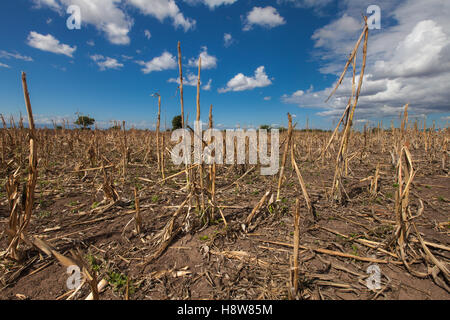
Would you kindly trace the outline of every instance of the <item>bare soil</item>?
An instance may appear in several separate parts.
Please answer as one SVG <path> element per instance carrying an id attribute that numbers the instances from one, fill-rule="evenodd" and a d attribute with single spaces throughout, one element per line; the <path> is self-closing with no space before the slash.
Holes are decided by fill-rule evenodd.
<path id="1" fill-rule="evenodd" d="M 128 141 L 131 152 L 124 179 L 120 152 L 120 133 L 111 133 L 119 142 L 111 142 L 106 136 L 97 140 L 101 146 L 94 159 L 90 159 L 82 144 L 75 139 L 74 133 L 61 133 L 53 137 L 53 130 L 46 133 L 42 133 L 38 153 L 40 158 L 33 216 L 26 234 L 41 237 L 64 255 L 74 248 L 79 248 L 99 278 L 108 280 L 109 284 L 100 295 L 100 299 L 126 299 L 126 278 L 128 278 L 128 299 L 288 299 L 294 225 L 292 215 L 296 198 L 300 199 L 300 286 L 302 299 L 393 299 L 450 299 L 450 293 L 431 276 L 423 278 L 413 275 L 398 258 L 361 244 L 358 238 L 383 243 L 394 233 L 396 221 L 394 212 L 395 170 L 391 163 L 389 142 L 381 149 L 373 136 L 365 148 L 352 146 L 356 156 L 349 162 L 349 172 L 343 183 L 350 199 L 341 205 L 330 201 L 328 193 L 333 180 L 335 152 L 331 151 L 322 165 L 313 141 L 325 141 L 329 134 L 303 133 L 297 135 L 296 158 L 318 219 L 308 214 L 295 171 L 288 164 L 281 191 L 282 200 L 269 207 L 265 205 L 253 218 L 250 232 L 244 232 L 241 225 L 267 190 L 275 192 L 278 176 L 261 176 L 259 166 L 217 166 L 216 203 L 221 207 L 228 225 L 226 229 L 216 207 L 214 220 L 202 227 L 194 197 L 188 219 L 192 227 L 180 231 L 157 258 L 145 265 L 150 256 L 159 249 L 158 235 L 187 196 L 185 173 L 159 184 L 155 183 L 161 179 L 152 144 L 149 157 L 145 158 L 148 148 L 143 146 L 147 132 L 128 131 Z M 442 167 L 440 155 L 434 156 L 420 144 L 411 150 L 416 172 L 410 198 L 410 209 L 414 213 L 419 209 L 419 198 L 424 204 L 423 214 L 414 221 L 425 241 L 449 247 L 449 216 L 450 184 L 448 170 Z M 67 270 L 54 259 L 25 244 L 20 244 L 25 256 L 20 263 L 4 257 L 0 261 L 0 299 L 67 299 Z M 101 161 L 115 165 L 106 170 L 119 194 L 121 200 L 109 207 L 102 190 L 103 176 L 101 170 L 72 172 L 76 170 L 99 167 Z M 377 263 L 381 271 L 381 289 L 374 292 L 367 288 L 367 269 L 373 262 L 361 261 L 361 257 L 376 258 L 387 263 Z M 125 228 L 134 215 L 134 186 L 139 187 L 140 209 L 143 220 L 141 234 L 135 234 L 133 221 Z M 5 230 L 10 210 L 3 182 L 0 190 L 0 231 Z M 377 162 L 381 167 L 378 195 L 373 198 L 369 193 L 369 181 L 361 181 L 374 173 Z M 417 259 L 410 264 L 413 270 L 426 272 L 432 265 L 423 258 L 421 249 L 416 249 Z M 436 258 L 449 265 L 450 254 L 448 250 L 428 246 Z M 183 170 L 185 166 L 173 166 L 166 153 L 165 177 Z M 83 300 L 90 292 L 87 283 L 74 298 Z M 323 249 L 351 255 L 355 258 L 322 253 L 314 249 Z M 0 239 L 0 250 L 7 250 L 8 240 L 4 231 Z M 26 167 L 27 144 L 24 137 L 22 165 Z M 12 172 L 11 166 L 2 168 L 2 181 Z M 92 138 L 90 132 L 78 137 L 88 145 Z M 437 274 L 438 279 L 445 284 L 443 274 Z M 181 224 L 181 219 L 175 219 L 175 228 Z M 313 152 L 307 152 L 307 146 L 312 144 Z M 234 184 L 249 169 L 249 174 Z M 187 214 L 187 206 L 180 217 Z"/>

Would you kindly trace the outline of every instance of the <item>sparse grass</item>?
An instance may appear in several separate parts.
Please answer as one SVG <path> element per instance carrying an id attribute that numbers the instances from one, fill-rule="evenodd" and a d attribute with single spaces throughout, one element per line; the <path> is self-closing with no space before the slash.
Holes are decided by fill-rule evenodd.
<path id="1" fill-rule="evenodd" d="M 110 271 L 108 274 L 108 281 L 112 287 L 114 291 L 122 294 L 125 293 L 128 277 L 125 275 L 119 272 L 114 271 Z M 130 295 L 134 294 L 135 290 L 135 288 L 132 281 L 129 281 L 129 295 Z"/>
<path id="2" fill-rule="evenodd" d="M 49 211 L 40 211 L 37 215 L 38 219 L 43 219 L 51 216 L 51 212 Z"/>
<path id="3" fill-rule="evenodd" d="M 87 260 L 93 271 L 94 270 L 95 272 L 99 272 L 101 267 L 101 264 L 100 264 L 98 259 L 92 254 L 87 254 L 86 257 Z"/>
<path id="4" fill-rule="evenodd" d="M 98 202 L 93 202 L 91 206 L 91 209 L 94 209 L 98 207 L 100 203 Z"/>

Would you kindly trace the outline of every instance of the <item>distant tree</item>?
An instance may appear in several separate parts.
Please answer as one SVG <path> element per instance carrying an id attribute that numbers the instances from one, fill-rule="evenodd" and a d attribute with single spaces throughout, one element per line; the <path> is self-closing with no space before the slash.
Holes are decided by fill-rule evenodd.
<path id="1" fill-rule="evenodd" d="M 261 124 L 260 129 L 271 130 L 271 127 L 268 125 L 262 125 Z"/>
<path id="2" fill-rule="evenodd" d="M 176 130 L 182 128 L 182 120 L 181 115 L 179 115 L 175 116 L 172 120 L 172 130 Z"/>
<path id="3" fill-rule="evenodd" d="M 75 124 L 82 127 L 82 129 L 87 129 L 87 128 L 95 123 L 95 119 L 88 117 L 90 116 L 84 116 L 82 115 L 78 117 L 78 119 L 73 123 Z"/>

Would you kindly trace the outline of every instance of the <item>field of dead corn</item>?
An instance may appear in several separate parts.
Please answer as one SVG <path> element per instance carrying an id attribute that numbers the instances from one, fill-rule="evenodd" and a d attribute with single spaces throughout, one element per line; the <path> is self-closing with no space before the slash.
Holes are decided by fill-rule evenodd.
<path id="1" fill-rule="evenodd" d="M 281 134 L 281 161 L 286 165 L 276 176 L 261 176 L 257 165 L 204 165 L 201 179 L 199 167 L 188 168 L 190 179 L 187 185 L 185 165 L 174 166 L 170 160 L 170 133 L 160 133 L 158 147 L 155 132 L 123 129 L 97 130 L 41 129 L 31 133 L 36 147 L 36 166 L 30 169 L 29 142 L 31 131 L 12 122 L 10 127 L 1 129 L 1 177 L 0 220 L 2 257 L 0 261 L 0 299 L 85 299 L 93 290 L 95 298 L 110 299 L 448 299 L 449 221 L 448 130 L 421 130 L 415 124 L 405 124 L 405 129 L 352 131 L 338 192 L 332 193 L 341 132 L 330 141 L 332 133 L 294 130 Z M 83 281 L 79 288 L 68 290 L 68 265 L 80 265 Z M 371 290 L 367 287 L 368 267 L 377 264 L 381 272 L 379 289 Z M 29 207 L 29 191 L 35 181 L 33 204 Z"/>
<path id="2" fill-rule="evenodd" d="M 298 130 L 288 113 L 288 129 L 280 134 L 280 169 L 276 175 L 260 175 L 260 165 L 173 165 L 170 153 L 174 146 L 169 132 L 159 130 L 160 103 L 156 131 L 127 129 L 125 121 L 108 130 L 68 129 L 65 123 L 52 129 L 35 129 L 25 73 L 22 77 L 29 126 L 25 128 L 22 119 L 2 119 L 4 127 L 0 131 L 0 299 L 257 299 L 449 299 L 450 272 L 449 215 L 450 195 L 448 145 L 450 129 L 439 130 L 408 121 L 408 104 L 403 110 L 400 128 L 384 129 L 381 123 L 375 128 L 354 131 L 352 124 L 364 73 L 368 32 L 367 23 L 338 81 L 339 86 L 349 65 L 353 67 L 353 89 L 348 105 L 334 131 Z M 355 82 L 356 52 L 364 37 L 363 60 L 358 86 Z M 180 80 L 181 112 L 184 120 L 182 84 Z M 200 102 L 197 94 L 197 119 L 200 119 Z M 212 106 L 209 113 L 209 127 L 213 127 Z"/>

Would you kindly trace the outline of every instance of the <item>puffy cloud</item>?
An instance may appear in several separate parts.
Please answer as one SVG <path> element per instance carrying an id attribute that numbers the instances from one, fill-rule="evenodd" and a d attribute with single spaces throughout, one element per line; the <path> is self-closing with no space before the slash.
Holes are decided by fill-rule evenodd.
<path id="1" fill-rule="evenodd" d="M 208 54 L 206 45 L 202 47 L 202 51 L 199 55 L 201 58 L 201 68 L 204 69 L 209 69 L 216 68 L 217 66 L 217 58 L 214 56 Z M 191 58 L 188 63 L 188 66 L 193 67 L 198 67 L 198 58 Z"/>
<path id="2" fill-rule="evenodd" d="M 52 53 L 61 54 L 65 55 L 69 57 L 73 57 L 73 54 L 76 50 L 77 46 L 71 47 L 69 45 L 60 43 L 56 38 L 49 34 L 45 35 L 40 34 L 34 31 L 31 31 L 27 38 L 27 42 L 29 46 L 45 51 L 52 52 Z"/>
<path id="3" fill-rule="evenodd" d="M 119 69 L 123 67 L 124 66 L 123 64 L 118 62 L 117 59 L 102 56 L 97 54 L 98 55 L 93 55 L 90 57 L 99 67 L 101 71 L 104 71 L 108 69 Z"/>
<path id="4" fill-rule="evenodd" d="M 65 11 L 71 5 L 76 5 L 80 7 L 81 12 L 82 24 L 89 24 L 95 26 L 95 28 L 105 33 L 107 38 L 111 43 L 119 45 L 125 45 L 131 43 L 128 34 L 131 29 L 133 22 L 119 6 L 123 0 L 34 0 L 40 5 L 38 7 L 47 6 L 56 11 L 60 12 Z"/>
<path id="5" fill-rule="evenodd" d="M 450 70 L 450 59 L 443 59 L 443 55 L 448 54 L 448 47 L 450 43 L 448 35 L 444 32 L 443 27 L 439 25 L 433 20 L 424 20 L 419 22 L 403 41 L 402 40 L 393 51 L 392 57 L 388 60 L 377 60 L 373 69 L 378 76 L 385 76 L 390 78 L 405 77 L 426 76 Z M 443 50 L 447 50 L 446 54 Z"/>
<path id="6" fill-rule="evenodd" d="M 145 37 L 148 39 L 152 38 L 151 37 L 151 34 L 149 30 L 145 30 L 144 33 Z"/>
<path id="7" fill-rule="evenodd" d="M 0 62 L 0 67 L 7 68 L 11 68 L 9 65 L 5 64 L 4 64 Z"/>
<path id="8" fill-rule="evenodd" d="M 147 62 L 143 61 L 135 61 L 140 65 L 145 67 L 143 69 L 142 67 L 142 72 L 146 74 L 156 71 L 160 71 L 172 69 L 176 69 L 177 63 L 174 56 L 168 52 L 166 50 L 161 56 L 153 58 L 153 59 Z"/>
<path id="9" fill-rule="evenodd" d="M 410 115 L 450 111 L 450 91 L 447 86 L 450 81 L 450 22 L 447 17 L 450 10 L 450 2 L 432 0 L 425 2 L 418 0 L 407 0 L 394 3 L 382 0 L 379 4 L 382 10 L 382 30 L 370 30 L 366 71 L 362 89 L 356 112 L 361 117 L 368 120 L 372 117 L 397 116 L 406 103 L 410 103 Z M 337 75 L 340 73 L 362 29 L 362 23 L 359 18 L 361 9 L 364 13 L 369 1 L 345 0 L 344 9 L 337 20 L 315 31 L 312 38 L 315 42 L 316 55 L 322 65 L 320 69 L 321 73 Z M 345 108 L 351 93 L 351 66 L 342 84 L 328 104 L 324 102 L 333 89 L 334 85 L 323 90 L 306 92 L 302 95 L 288 94 L 282 96 L 282 101 L 320 110 L 318 114 L 325 116 L 340 116 Z M 360 50 L 358 64 L 363 56 Z"/>
<path id="10" fill-rule="evenodd" d="M 183 85 L 186 86 L 191 86 L 196 87 L 198 83 L 198 75 L 196 75 L 192 73 L 188 73 L 184 78 L 183 76 Z M 208 91 L 211 89 L 212 79 L 208 79 L 210 80 L 202 87 L 203 90 Z M 178 76 L 177 78 L 171 78 L 167 81 L 170 83 L 175 83 L 180 84 L 180 80 Z M 200 84 L 202 84 L 202 81 L 200 81 Z"/>
<path id="11" fill-rule="evenodd" d="M 154 0 L 150 1 L 146 0 L 126 0 L 129 4 L 139 9 L 143 14 L 152 16 L 156 18 L 161 21 L 167 18 L 171 18 L 175 27 L 176 28 L 180 27 L 187 31 L 191 29 L 195 28 L 196 22 L 195 20 L 189 18 L 185 18 L 183 14 L 180 11 L 174 0 Z"/>
<path id="12" fill-rule="evenodd" d="M 238 74 L 230 80 L 228 82 L 226 87 L 219 89 L 219 93 L 224 93 L 230 91 L 240 91 L 251 90 L 258 87 L 265 87 L 273 84 L 265 72 L 265 66 L 261 66 L 256 69 L 254 77 L 248 77 L 241 73 Z"/>
<path id="13" fill-rule="evenodd" d="M 243 30 L 246 31 L 251 30 L 254 25 L 258 25 L 269 29 L 278 26 L 285 24 L 286 22 L 283 17 L 279 14 L 275 8 L 270 6 L 264 8 L 260 7 L 254 7 L 247 15 L 244 26 Z"/>

